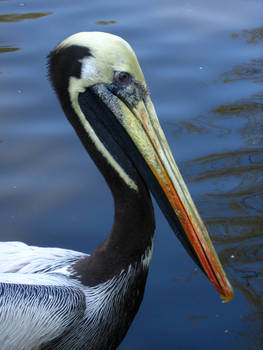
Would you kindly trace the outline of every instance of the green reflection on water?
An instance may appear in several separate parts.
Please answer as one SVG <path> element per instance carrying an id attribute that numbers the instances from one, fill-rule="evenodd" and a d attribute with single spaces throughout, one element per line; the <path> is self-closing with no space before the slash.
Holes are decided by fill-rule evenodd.
<path id="1" fill-rule="evenodd" d="M 33 12 L 31 13 L 25 13 L 21 14 L 17 13 L 0 15 L 0 22 L 18 22 L 23 20 L 34 19 L 40 18 L 52 14 L 52 12 L 42 12 L 44 13 L 38 12 Z"/>
<path id="2" fill-rule="evenodd" d="M 3 53 L 7 53 L 17 51 L 21 49 L 19 48 L 5 47 L 0 47 L 0 54 Z"/>
<path id="3" fill-rule="evenodd" d="M 114 20 L 110 20 L 108 21 L 103 20 L 95 22 L 95 24 L 100 25 L 108 25 L 118 23 Z"/>
<path id="4" fill-rule="evenodd" d="M 240 177 L 243 175 L 241 174 L 249 173 L 254 171 L 258 172 L 259 177 L 263 172 L 263 150 L 259 149 L 246 149 L 244 150 L 239 150 L 231 152 L 225 152 L 217 154 L 210 154 L 206 156 L 189 161 L 191 165 L 187 165 L 188 167 L 194 164 L 194 166 L 200 168 L 199 172 L 190 174 L 190 178 L 191 182 L 198 182 L 206 180 L 210 180 L 214 178 L 222 178 L 222 176 L 231 176 L 236 175 Z M 226 196 L 226 194 L 221 193 L 217 193 L 216 196 Z M 231 197 L 231 193 L 228 192 L 227 196 Z M 243 193 L 239 190 L 239 194 Z"/>
<path id="5" fill-rule="evenodd" d="M 240 37 L 246 39 L 246 43 L 255 45 L 260 44 L 263 40 L 263 27 L 257 27 L 259 28 L 255 28 L 247 30 L 242 30 L 239 34 L 237 33 L 232 33 L 231 37 L 234 39 L 236 39 Z"/>
<path id="6" fill-rule="evenodd" d="M 241 80 L 250 80 L 256 82 L 262 82 L 263 80 L 263 59 L 254 59 L 249 62 L 250 63 L 245 63 L 238 65 L 234 66 L 231 70 L 231 71 L 225 73 L 220 76 L 220 80 L 221 80 L 225 83 L 235 82 Z"/>
<path id="7" fill-rule="evenodd" d="M 246 114 L 257 113 L 263 112 L 263 105 L 258 103 L 240 102 L 235 103 L 226 105 L 221 105 L 211 111 L 213 112 L 228 115 L 234 115 L 238 116 L 242 114 Z"/>

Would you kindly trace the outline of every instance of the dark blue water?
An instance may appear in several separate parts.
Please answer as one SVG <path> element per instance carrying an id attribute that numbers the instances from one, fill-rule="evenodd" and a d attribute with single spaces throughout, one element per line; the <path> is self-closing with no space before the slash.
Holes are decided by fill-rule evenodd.
<path id="1" fill-rule="evenodd" d="M 0 232 L 0 240 L 21 240 L 29 244 L 69 248 L 90 253 L 109 232 L 113 218 L 112 199 L 103 179 L 83 149 L 60 109 L 48 82 L 46 70 L 46 56 L 53 47 L 67 36 L 76 32 L 93 30 L 110 32 L 124 37 L 135 49 L 151 91 L 152 98 L 174 154 L 197 205 L 207 225 L 228 274 L 235 288 L 235 297 L 231 303 L 222 304 L 216 292 L 195 267 L 177 241 L 160 212 L 156 206 L 157 227 L 155 249 L 143 304 L 126 338 L 120 347 L 121 350 L 147 349 L 190 349 L 263 349 L 263 177 L 263 107 L 262 103 L 263 43 L 263 4 L 261 0 L 183 1 L 127 1 L 107 0 L 87 1 L 64 0 L 14 1 L 0 1 Z"/>

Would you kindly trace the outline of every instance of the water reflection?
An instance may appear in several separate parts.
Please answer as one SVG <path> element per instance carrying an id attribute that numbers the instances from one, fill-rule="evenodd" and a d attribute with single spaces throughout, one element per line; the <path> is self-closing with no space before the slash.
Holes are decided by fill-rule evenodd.
<path id="1" fill-rule="evenodd" d="M 260 91 L 233 102 L 220 105 L 211 110 L 207 115 L 198 116 L 187 122 L 181 122 L 174 132 L 179 134 L 183 133 L 194 134 L 211 134 L 223 140 L 221 150 L 225 149 L 224 142 L 232 137 L 238 138 L 240 142 L 240 148 L 204 156 L 184 163 L 184 173 L 189 181 L 205 188 L 205 194 L 201 196 L 198 205 L 208 227 L 220 251 L 220 257 L 227 269 L 234 287 L 245 296 L 250 306 L 249 313 L 241 317 L 246 327 L 244 333 L 230 330 L 233 334 L 249 339 L 252 348 L 263 348 L 263 270 L 262 266 L 263 256 L 263 176 L 263 118 L 263 93 Z M 224 84 L 235 83 L 246 80 L 255 83 L 262 82 L 263 70 L 263 59 L 253 59 L 248 62 L 236 65 L 229 71 L 219 76 L 219 81 Z M 247 44 L 259 44 L 263 37 L 263 28 L 257 28 L 253 30 L 243 30 L 240 34 L 232 35 L 233 39 L 240 37 L 244 38 Z M 201 318 L 192 318 L 191 322 L 198 322 Z"/>
<path id="2" fill-rule="evenodd" d="M 7 53 L 17 51 L 21 49 L 19 48 L 5 46 L 1 46 L 0 44 L 0 54 L 3 53 Z"/>
<path id="3" fill-rule="evenodd" d="M 255 45 L 260 43 L 263 39 L 263 27 L 258 27 L 260 28 L 256 28 L 248 30 L 242 30 L 240 34 L 234 33 L 230 36 L 234 39 L 236 39 L 240 37 L 246 39 L 246 43 L 249 44 L 253 44 Z"/>
<path id="4" fill-rule="evenodd" d="M 100 21 L 96 21 L 95 24 L 100 25 L 106 25 L 104 26 L 114 24 L 118 23 L 114 20 L 105 21 L 107 20 L 102 20 Z"/>
<path id="5" fill-rule="evenodd" d="M 247 148 L 243 150 L 214 154 L 187 162 L 185 166 L 188 179 L 193 183 L 203 184 L 208 189 L 205 195 L 200 199 L 199 206 L 209 230 L 212 234 L 213 238 L 220 250 L 220 258 L 228 269 L 228 273 L 233 284 L 246 298 L 250 304 L 251 310 L 243 319 L 246 324 L 247 330 L 243 336 L 249 337 L 253 344 L 259 343 L 263 346 L 263 339 L 261 335 L 263 331 L 263 298 L 262 294 L 263 280 L 263 271 L 262 267 L 263 255 L 263 242 L 262 238 L 263 218 L 263 149 L 257 148 Z M 247 137 L 254 139 L 250 133 L 253 128 L 253 118 L 248 117 L 246 113 L 239 113 L 235 116 L 243 117 L 251 128 L 247 128 Z M 245 127 L 240 133 L 240 137 L 244 139 Z M 257 122 L 254 118 L 255 131 Z M 234 115 L 235 108 L 231 113 Z M 254 314 L 258 315 L 255 319 Z"/>
<path id="6" fill-rule="evenodd" d="M 21 13 L 16 13 L 0 15 L 0 22 L 19 22 L 23 20 L 35 19 L 50 15 L 53 12 L 33 12 L 29 13 L 25 13 L 19 14 Z"/>
<path id="7" fill-rule="evenodd" d="M 262 82 L 263 80 L 263 59 L 252 59 L 249 63 L 245 63 L 238 65 L 234 66 L 231 71 L 225 73 L 220 76 L 220 80 L 221 80 L 225 83 L 236 82 L 240 80 L 250 80 L 254 82 Z"/>
<path id="8" fill-rule="evenodd" d="M 203 314 L 199 315 L 188 315 L 187 320 L 193 323 L 194 324 L 196 324 L 203 320 L 208 319 L 214 319 L 218 317 L 218 315 L 212 315 Z"/>

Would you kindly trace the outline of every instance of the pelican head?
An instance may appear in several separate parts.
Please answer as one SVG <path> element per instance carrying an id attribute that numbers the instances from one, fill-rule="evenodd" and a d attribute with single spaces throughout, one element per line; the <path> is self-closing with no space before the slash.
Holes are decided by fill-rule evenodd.
<path id="1" fill-rule="evenodd" d="M 78 134 L 81 140 L 96 162 L 95 153 L 89 149 L 95 149 L 118 175 L 121 180 L 129 189 L 135 193 L 139 191 L 135 175 L 139 173 L 147 187 L 153 195 L 175 233 L 193 260 L 203 271 L 221 295 L 224 301 L 231 300 L 233 293 L 232 288 L 221 265 L 205 227 L 192 200 L 188 190 L 178 169 L 159 122 L 153 105 L 150 98 L 149 91 L 135 53 L 127 42 L 117 36 L 106 33 L 96 32 L 83 32 L 71 36 L 58 45 L 51 53 L 49 57 L 49 72 L 52 83 L 65 113 Z"/>

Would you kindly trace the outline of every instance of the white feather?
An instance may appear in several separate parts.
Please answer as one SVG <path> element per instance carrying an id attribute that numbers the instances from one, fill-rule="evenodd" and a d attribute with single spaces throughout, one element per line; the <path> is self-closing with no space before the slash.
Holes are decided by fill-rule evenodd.
<path id="1" fill-rule="evenodd" d="M 152 246 L 147 248 L 140 261 L 134 265 L 130 265 L 126 270 L 122 270 L 120 274 L 105 282 L 91 287 L 82 285 L 78 279 L 70 278 L 71 265 L 78 260 L 89 255 L 75 251 L 56 248 L 41 248 L 27 245 L 20 242 L 0 242 L 0 338 L 1 350 L 39 350 L 41 345 L 61 336 L 67 330 L 67 336 L 62 338 L 60 343 L 56 346 L 56 350 L 82 349 L 85 343 L 85 349 L 93 349 L 103 335 L 110 331 L 111 325 L 111 320 L 119 316 L 121 301 L 125 296 L 136 277 L 138 271 L 142 268 L 147 272 L 152 254 Z"/>
<path id="2" fill-rule="evenodd" d="M 1 331 L 0 338 L 1 350 L 34 350 L 39 348 L 41 344 L 49 342 L 53 339 L 58 337 L 64 332 L 74 326 L 83 316 L 86 306 L 84 294 L 80 289 L 68 286 L 43 285 L 46 276 L 42 276 L 42 286 L 35 285 L 36 280 L 33 275 L 28 274 L 29 280 L 32 276 L 33 285 L 29 284 L 25 284 L 0 283 L 0 290 L 1 294 L 0 299 L 1 303 L 0 322 Z"/>
<path id="3" fill-rule="evenodd" d="M 44 248 L 27 245 L 21 242 L 0 242 L 0 273 L 14 273 L 18 272 L 23 273 L 49 272 L 64 268 L 76 261 L 89 255 L 86 254 L 66 249 L 56 248 Z"/>

